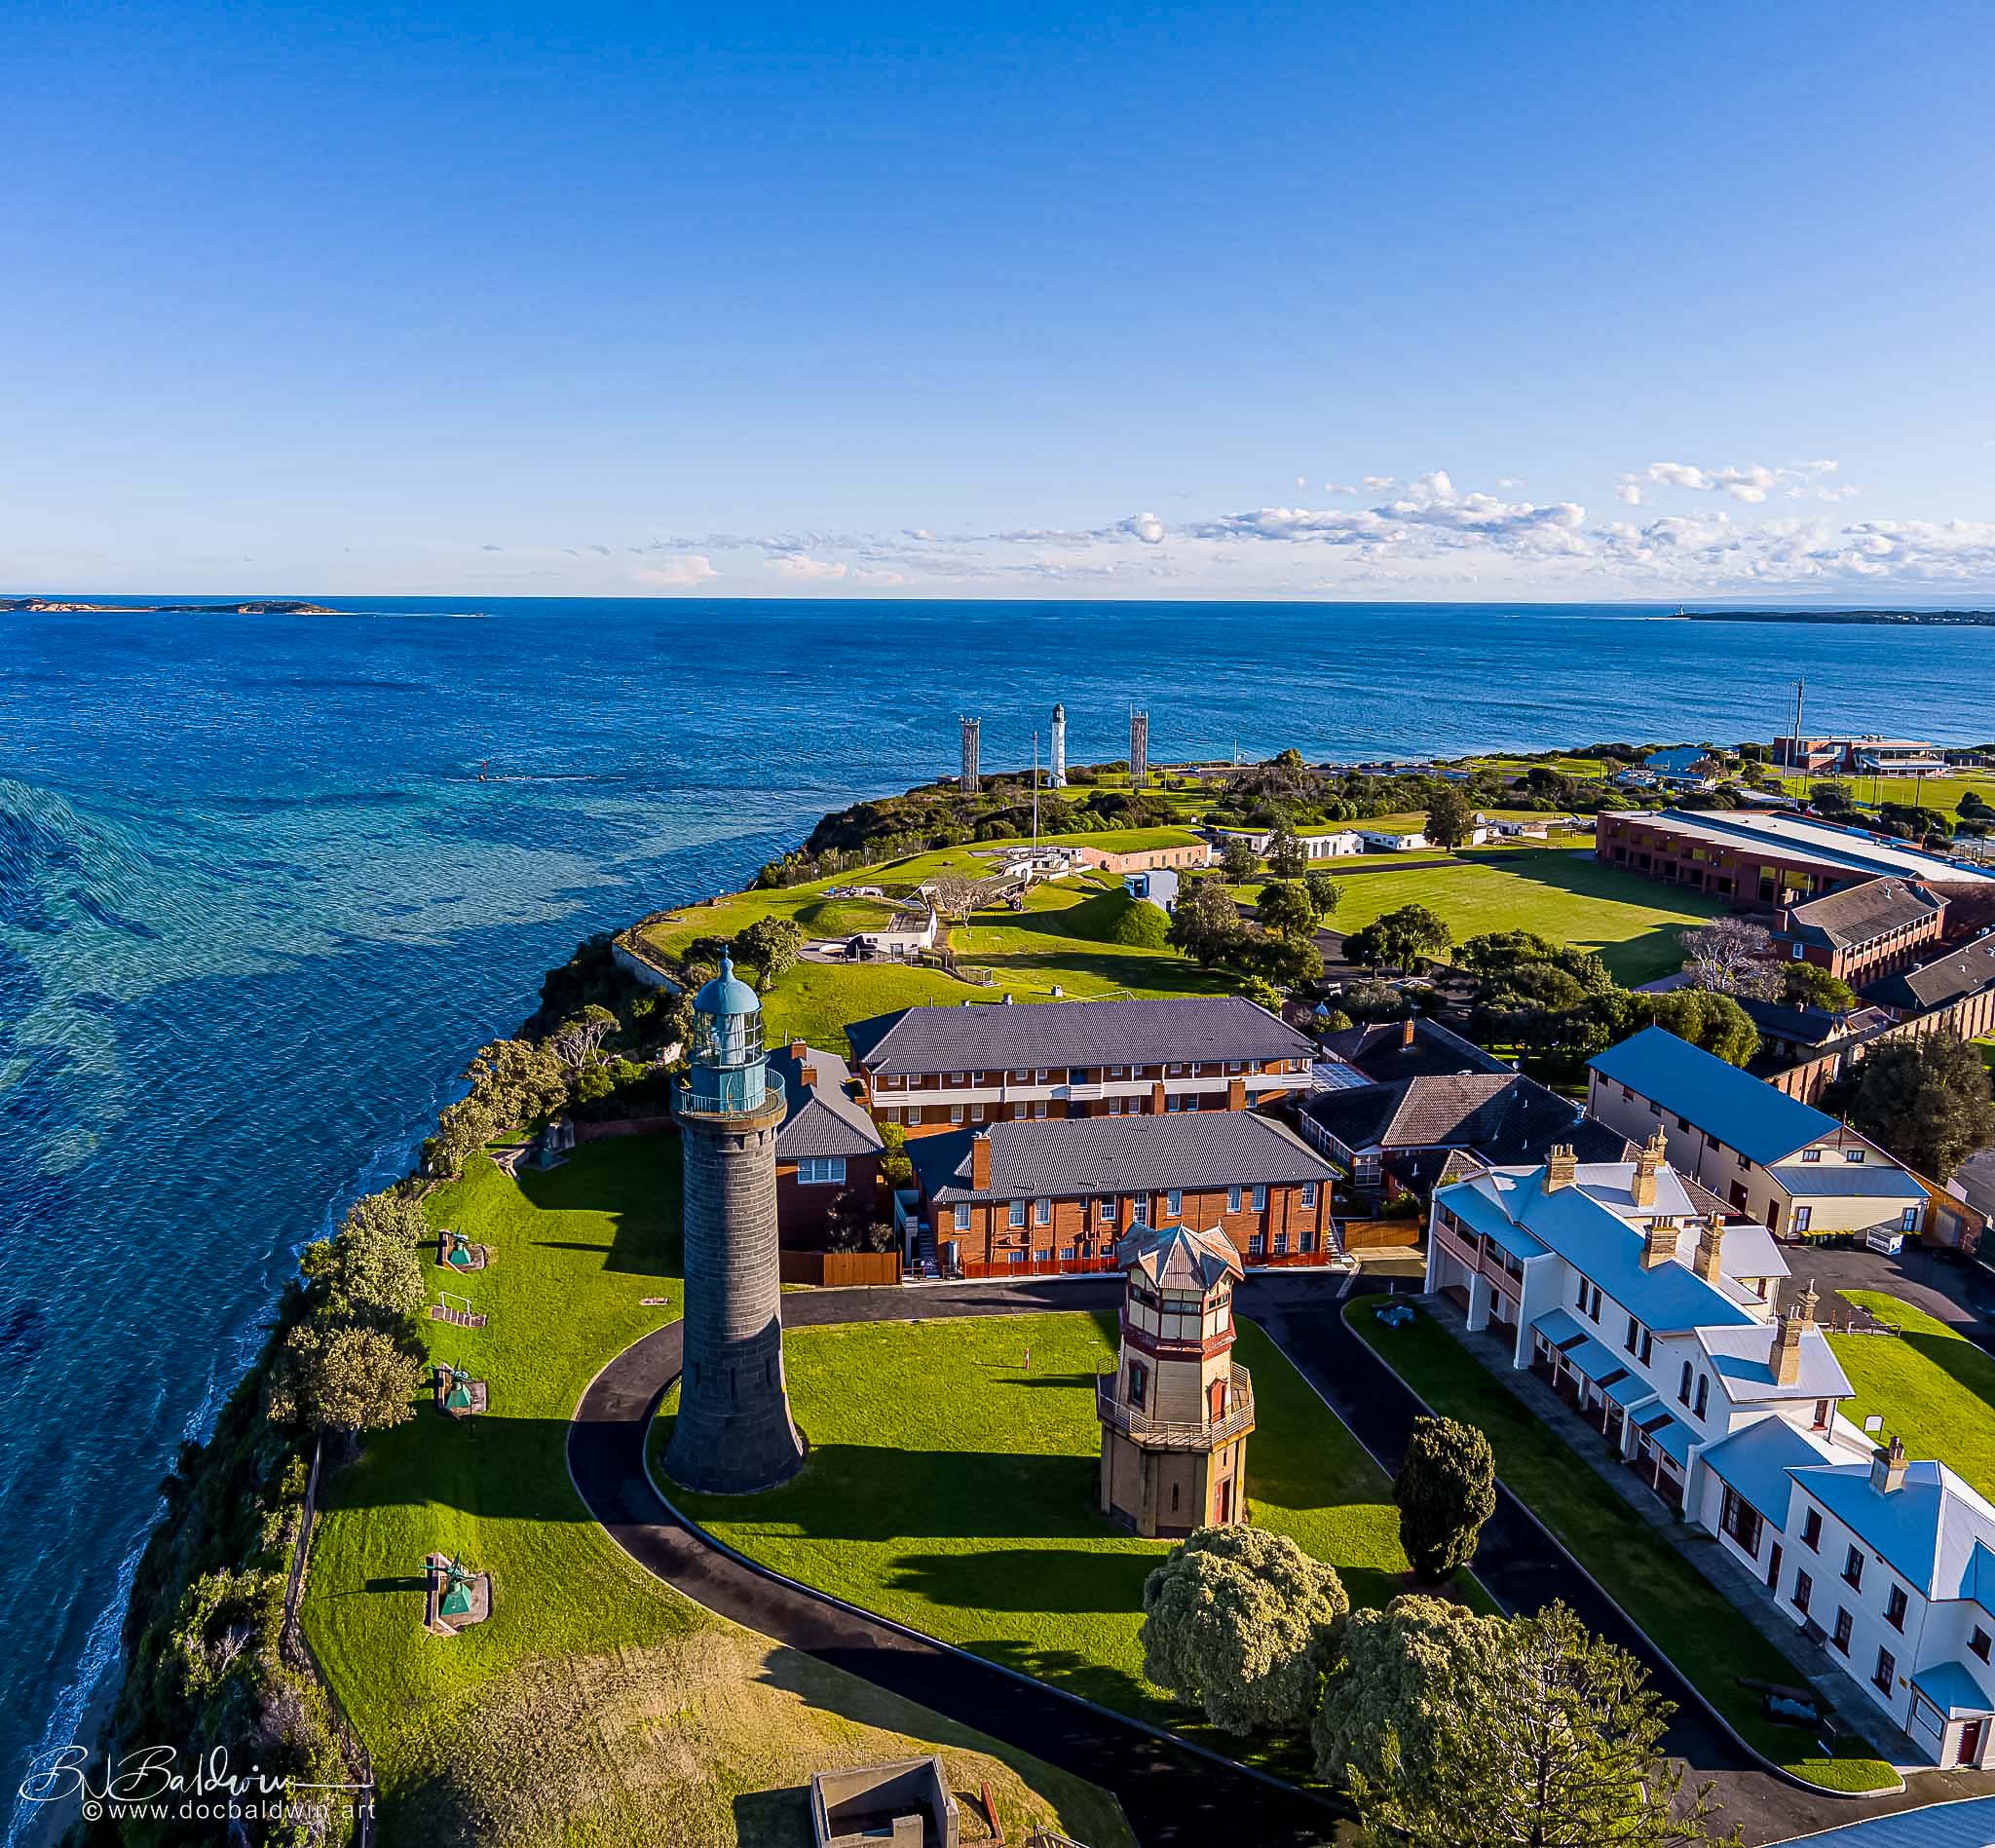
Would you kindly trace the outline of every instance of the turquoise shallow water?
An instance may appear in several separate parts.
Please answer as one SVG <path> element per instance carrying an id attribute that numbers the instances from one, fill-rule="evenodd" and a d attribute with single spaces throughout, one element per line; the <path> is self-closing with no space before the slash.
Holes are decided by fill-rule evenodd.
<path id="1" fill-rule="evenodd" d="M 1811 721 L 1965 740 L 1992 735 L 1988 633 L 1660 622 L 1627 611 L 1358 607 L 358 602 L 335 619 L 0 615 L 0 1765 L 16 1767 L 72 1719 L 112 1650 L 125 1570 L 155 1510 L 157 1481 L 231 1382 L 296 1252 L 355 1193 L 399 1173 L 470 1051 L 530 1011 L 539 975 L 583 933 L 737 881 L 830 808 L 954 768 L 956 715 L 982 713 L 986 767 L 1029 761 L 1031 730 L 1063 698 L 1074 763 L 1122 756 L 1128 703 L 1148 706 L 1153 760 L 1299 746 L 1311 756 L 1540 746 L 1608 737 L 1767 736 L 1787 716 L 1795 673 L 1808 676 Z"/>

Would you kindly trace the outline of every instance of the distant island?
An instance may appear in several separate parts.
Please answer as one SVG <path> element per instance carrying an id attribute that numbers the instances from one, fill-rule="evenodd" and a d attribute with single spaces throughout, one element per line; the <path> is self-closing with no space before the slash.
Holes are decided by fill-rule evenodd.
<path id="1" fill-rule="evenodd" d="M 1812 610 L 1796 609 L 1721 610 L 1690 611 L 1678 609 L 1676 616 L 1692 621 L 1814 623 L 1819 624 L 1889 624 L 1930 626 L 1995 626 L 1995 611 L 1956 610 L 1932 611 L 1877 609 Z"/>
<path id="2" fill-rule="evenodd" d="M 0 613 L 90 613 L 286 615 L 335 615 L 344 613 L 305 601 L 286 599 L 263 599 L 212 604 L 134 604 L 81 601 L 34 596 L 0 598 Z"/>

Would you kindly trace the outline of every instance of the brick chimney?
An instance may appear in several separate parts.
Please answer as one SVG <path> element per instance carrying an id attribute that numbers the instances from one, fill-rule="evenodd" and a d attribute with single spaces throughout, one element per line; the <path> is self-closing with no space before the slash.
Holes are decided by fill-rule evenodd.
<path id="1" fill-rule="evenodd" d="M 1895 1434 L 1888 1448 L 1874 1452 L 1870 1467 L 1870 1485 L 1876 1492 L 1886 1494 L 1895 1492 L 1902 1488 L 1907 1468 L 1906 1453 L 1901 1439 Z"/>
<path id="2" fill-rule="evenodd" d="M 1415 1018 L 1410 1015 L 1402 1024 L 1402 1034 L 1401 1044 L 1403 1048 L 1412 1048 L 1415 1042 L 1416 1033 Z"/>
<path id="3" fill-rule="evenodd" d="M 1700 1226 L 1693 1264 L 1696 1274 L 1714 1287 L 1719 1282 L 1722 1242 L 1722 1228 L 1719 1217 L 1713 1212 Z"/>
<path id="4" fill-rule="evenodd" d="M 985 1190 L 991 1187 L 991 1150 L 988 1130 L 973 1133 L 971 1151 L 971 1185 L 974 1189 Z"/>
<path id="5" fill-rule="evenodd" d="M 1646 1208 L 1654 1206 L 1657 1198 L 1659 1171 L 1664 1164 L 1667 1143 L 1660 1128 L 1637 1155 L 1631 1182 L 1631 1198 L 1636 1207 Z"/>
<path id="6" fill-rule="evenodd" d="M 1246 1089 L 1243 1077 L 1235 1076 L 1228 1081 L 1226 1097 L 1226 1107 L 1228 1111 L 1236 1112 L 1245 1110 L 1247 1106 Z"/>
<path id="7" fill-rule="evenodd" d="M 799 1069 L 799 1082 L 807 1090 L 814 1089 L 818 1082 L 819 1075 L 818 1068 L 809 1063 L 802 1063 Z"/>
<path id="8" fill-rule="evenodd" d="M 801 1037 L 793 1037 L 788 1044 L 788 1054 L 791 1060 L 799 1065 L 803 1063 L 809 1051 L 808 1043 Z"/>
<path id="9" fill-rule="evenodd" d="M 1150 1113 L 1160 1115 L 1166 1113 L 1166 1099 L 1165 1088 L 1162 1081 L 1152 1083 L 1150 1095 Z"/>
<path id="10" fill-rule="evenodd" d="M 1784 1387 L 1797 1384 L 1800 1371 L 1800 1344 L 1803 1334 L 1813 1326 L 1817 1295 L 1811 1284 L 1794 1304 L 1778 1315 L 1770 1364 L 1775 1383 Z"/>
<path id="11" fill-rule="evenodd" d="M 1543 1190 L 1547 1193 L 1574 1186 L 1576 1177 L 1576 1161 L 1573 1148 L 1569 1145 L 1558 1145 L 1551 1148 L 1543 1181 Z"/>
<path id="12" fill-rule="evenodd" d="M 1673 1219 L 1660 1216 L 1649 1220 L 1645 1226 L 1642 1263 L 1644 1270 L 1653 1269 L 1676 1257 L 1678 1249 L 1679 1232 Z"/>

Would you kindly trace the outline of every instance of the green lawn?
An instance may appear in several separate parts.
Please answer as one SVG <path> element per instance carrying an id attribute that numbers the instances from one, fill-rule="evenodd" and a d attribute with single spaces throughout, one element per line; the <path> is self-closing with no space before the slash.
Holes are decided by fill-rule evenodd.
<path id="1" fill-rule="evenodd" d="M 431 1196 L 431 1217 L 494 1248 L 493 1266 L 451 1283 L 492 1320 L 476 1332 L 429 1323 L 433 1350 L 491 1381 L 491 1413 L 459 1424 L 424 1406 L 412 1422 L 370 1439 L 363 1459 L 330 1477 L 304 1606 L 305 1630 L 372 1755 L 383 1789 L 386 1840 L 474 1839 L 522 1844 L 665 1840 L 709 1848 L 792 1841 L 802 1820 L 797 1789 L 813 1766 L 944 1747 L 959 1785 L 988 1776 L 1016 1822 L 1057 1812 L 1083 1840 L 1127 1841 L 1110 1802 L 1092 1788 L 710 1616 L 641 1570 L 587 1517 L 566 1473 L 565 1423 L 600 1365 L 677 1309 L 641 1304 L 647 1295 L 679 1301 L 677 1139 L 640 1138 L 585 1145 L 565 1166 L 514 1182 L 481 1159 L 465 1181 Z M 493 1619 L 449 1641 L 422 1632 L 421 1560 L 433 1547 L 457 1552 L 495 1579 Z"/>
<path id="2" fill-rule="evenodd" d="M 1493 1447 L 1500 1480 L 1545 1523 L 1633 1619 L 1756 1750 L 1798 1775 L 1836 1789 L 1892 1788 L 1897 1779 L 1880 1760 L 1855 1756 L 1827 1761 L 1816 1754 L 1813 1733 L 1771 1724 L 1761 1716 L 1757 1696 L 1736 1684 L 1738 1676 L 1791 1684 L 1803 1682 L 1799 1668 L 1738 1615 L 1728 1601 L 1632 1510 L 1469 1351 L 1425 1314 L 1397 1330 L 1376 1323 L 1377 1301 L 1359 1301 L 1345 1310 L 1347 1322 L 1435 1412 L 1481 1427 Z"/>
<path id="3" fill-rule="evenodd" d="M 1991 1432 L 1991 1408 L 1995 1408 L 1995 1361 L 1952 1327 L 1888 1293 L 1842 1290 L 1844 1300 L 1902 1332 L 1901 1338 L 1832 1334 L 1827 1337 L 1855 1390 L 1855 1400 L 1842 1406 L 1843 1414 L 1860 1427 L 1865 1415 L 1884 1417 L 1883 1436 L 1899 1435 L 1913 1457 L 1939 1457 L 1983 1494 L 1995 1498 L 1995 1432 Z"/>
<path id="4" fill-rule="evenodd" d="M 1954 814 L 1962 796 L 1972 789 L 1987 801 L 1995 802 L 1995 772 L 1971 772 L 1957 776 L 1893 777 L 1878 778 L 1868 775 L 1840 775 L 1789 776 L 1779 779 L 1779 788 L 1805 801 L 1815 784 L 1832 781 L 1840 782 L 1860 804 L 1867 806 L 1882 802 L 1917 805 Z"/>
<path id="5" fill-rule="evenodd" d="M 1138 1643 L 1143 1581 L 1168 1549 L 1125 1532 L 1096 1513 L 1095 1375 L 1113 1364 L 1112 1318 L 1055 1314 L 797 1331 L 785 1343 L 794 1414 L 812 1447 L 805 1473 L 785 1487 L 747 1500 L 674 1494 L 686 1511 L 741 1551 L 795 1578 L 1126 1713 L 1200 1732 L 1200 1721 L 1143 1679 Z M 1402 1588 L 1406 1567 L 1387 1482 L 1350 1434 L 1257 1327 L 1241 1324 L 1238 1354 L 1254 1375 L 1258 1424 L 1246 1451 L 1251 1517 L 1337 1567 L 1355 1603 L 1380 1603 Z M 653 1443 L 661 1457 L 674 1402 L 669 1397 Z M 1464 1593 L 1492 1609 L 1477 1586 Z"/>
<path id="6" fill-rule="evenodd" d="M 969 924 L 953 929 L 950 943 L 964 962 L 995 971 L 1000 992 L 1011 992 L 1018 999 L 1052 999 L 1056 986 L 1067 999 L 1127 995 L 1160 996 L 1228 992 L 1232 984 L 1220 973 L 1202 971 L 1176 951 L 1115 944 L 1110 933 L 1130 903 L 1118 879 L 1085 876 L 1035 886 L 1019 913 L 1003 908 L 973 914 Z"/>
<path id="7" fill-rule="evenodd" d="M 1632 986 L 1680 967 L 1684 957 L 1676 932 L 1722 911 L 1720 904 L 1600 863 L 1581 851 L 1536 847 L 1491 852 L 1449 866 L 1396 873 L 1370 873 L 1342 882 L 1333 927 L 1347 933 L 1401 906 L 1417 903 L 1435 909 L 1461 939 L 1487 932 L 1526 928 L 1561 944 L 1599 952 L 1618 980 Z"/>

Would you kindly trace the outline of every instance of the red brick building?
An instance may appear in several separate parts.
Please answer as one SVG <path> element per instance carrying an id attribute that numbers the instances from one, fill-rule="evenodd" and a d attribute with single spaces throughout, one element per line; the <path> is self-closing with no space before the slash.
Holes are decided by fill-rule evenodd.
<path id="1" fill-rule="evenodd" d="M 943 1261 L 969 1276 L 1111 1267 L 1115 1242 L 1136 1227 L 1186 1225 L 1200 1231 L 1223 1231 L 1248 1267 L 1273 1263 L 1324 1263 L 1337 1254 L 1332 1227 L 1332 1167 L 1283 1125 L 1253 1113 L 1197 1113 L 1054 1123 L 1012 1120 L 909 1143 L 918 1181 Z"/>
<path id="2" fill-rule="evenodd" d="M 859 1099 L 849 1070 L 841 1057 L 796 1040 L 768 1054 L 769 1071 L 783 1083 L 787 1114 L 777 1132 L 775 1148 L 778 1233 L 781 1244 L 790 1249 L 824 1249 L 831 1202 L 847 1188 L 857 1188 L 883 1221 L 891 1217 L 880 1188 L 883 1138 Z"/>
<path id="3" fill-rule="evenodd" d="M 1782 911 L 1774 935 L 1783 961 L 1806 962 L 1856 987 L 1914 966 L 1938 945 L 1946 923 L 1946 900 L 1917 883 L 1892 879 L 1875 879 Z"/>
<path id="4" fill-rule="evenodd" d="M 1010 1121 L 1178 1114 L 1241 1110 L 1305 1087 L 1314 1046 L 1303 1035 L 1241 997 L 1219 997 L 949 1007 L 916 1007 L 854 1024 L 847 1031 L 865 1098 L 880 1122 L 903 1126 L 910 1138 Z"/>

